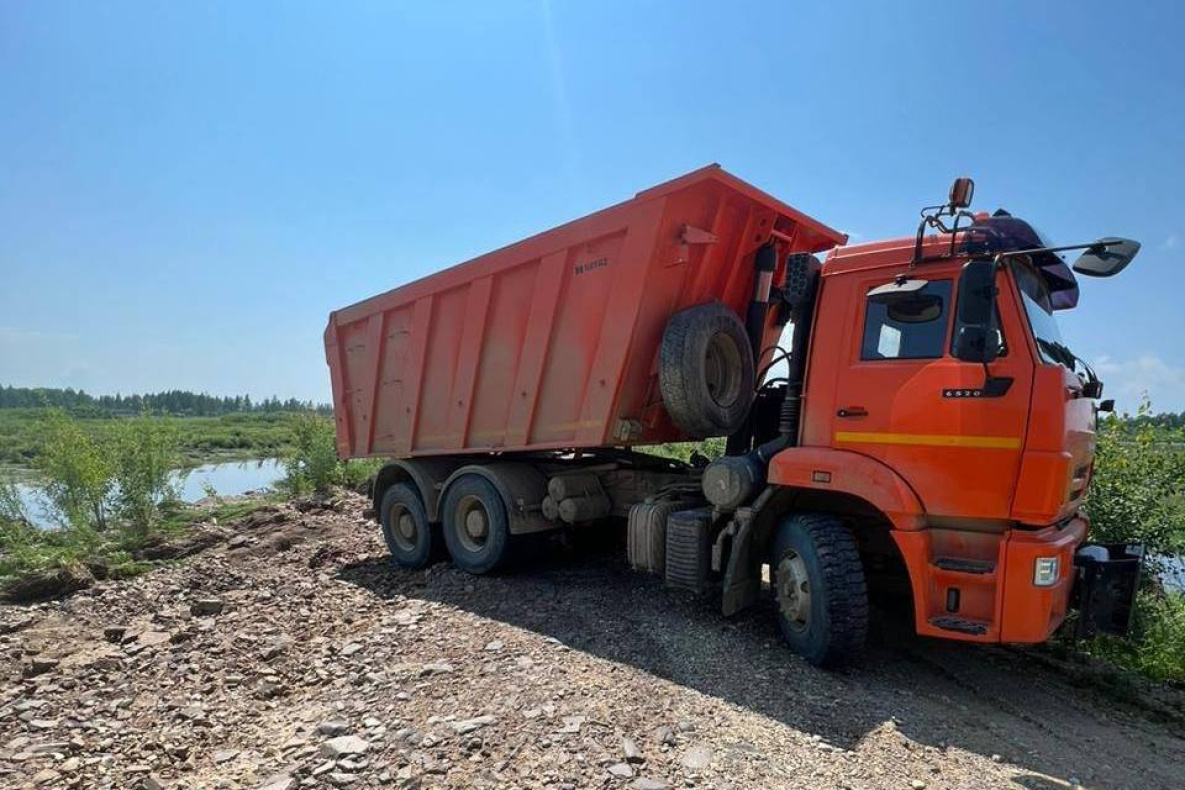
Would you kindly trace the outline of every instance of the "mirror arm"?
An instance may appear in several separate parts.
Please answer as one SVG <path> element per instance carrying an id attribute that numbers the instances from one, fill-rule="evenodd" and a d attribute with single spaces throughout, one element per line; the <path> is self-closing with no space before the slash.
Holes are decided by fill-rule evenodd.
<path id="1" fill-rule="evenodd" d="M 1070 245 L 1053 247 L 1024 249 L 998 253 L 995 257 L 997 264 L 1007 258 L 1038 253 L 1056 253 L 1081 250 L 1101 251 L 1107 247 L 1121 244 L 1122 240 L 1108 242 L 1093 242 L 1085 244 Z"/>

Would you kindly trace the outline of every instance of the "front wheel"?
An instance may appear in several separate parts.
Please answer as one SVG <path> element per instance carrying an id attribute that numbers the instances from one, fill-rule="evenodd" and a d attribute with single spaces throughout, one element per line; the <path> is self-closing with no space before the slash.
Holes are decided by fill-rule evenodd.
<path id="1" fill-rule="evenodd" d="M 782 635 L 791 648 L 817 666 L 832 667 L 852 662 L 863 648 L 867 632 L 869 608 L 866 582 L 855 539 L 836 516 L 823 513 L 801 513 L 790 516 L 782 522 L 775 537 L 770 563 L 770 579 L 776 606 L 776 615 Z"/>

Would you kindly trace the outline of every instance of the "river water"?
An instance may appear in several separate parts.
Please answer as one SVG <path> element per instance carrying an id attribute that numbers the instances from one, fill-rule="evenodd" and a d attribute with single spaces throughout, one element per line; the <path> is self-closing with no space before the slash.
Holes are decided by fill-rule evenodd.
<path id="1" fill-rule="evenodd" d="M 194 502 L 206 496 L 206 485 L 211 486 L 216 494 L 222 496 L 231 496 L 270 487 L 284 475 L 284 463 L 276 458 L 249 461 L 206 464 L 189 470 L 180 470 L 174 473 L 174 481 L 179 480 L 181 485 L 181 500 L 188 502 Z M 27 514 L 35 526 L 42 527 L 56 526 L 45 511 L 34 486 L 26 483 L 18 483 L 16 487 Z"/>

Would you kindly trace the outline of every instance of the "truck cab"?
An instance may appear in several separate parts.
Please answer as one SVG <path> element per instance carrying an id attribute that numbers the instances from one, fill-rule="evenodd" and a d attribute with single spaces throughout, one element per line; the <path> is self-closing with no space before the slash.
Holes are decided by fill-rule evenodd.
<path id="1" fill-rule="evenodd" d="M 849 246 L 832 251 L 821 268 L 803 390 L 803 413 L 798 444 L 783 450 L 770 462 L 769 483 L 819 492 L 814 507 L 852 509 L 846 498 L 856 498 L 867 513 L 882 515 L 910 580 L 918 633 L 972 641 L 1035 642 L 1046 640 L 1066 619 L 1076 576 L 1075 553 L 1086 540 L 1088 525 L 1080 510 L 1092 470 L 1101 381 L 1065 346 L 1057 327 L 1056 312 L 1076 306 L 1079 288 L 1069 267 L 1027 222 L 1003 213 L 994 217 L 982 213 L 954 239 L 940 235 Z M 988 354 L 959 354 L 959 338 L 966 330 L 960 304 L 973 291 L 971 261 L 992 261 Z M 905 282 L 910 288 L 896 299 L 883 296 Z"/>

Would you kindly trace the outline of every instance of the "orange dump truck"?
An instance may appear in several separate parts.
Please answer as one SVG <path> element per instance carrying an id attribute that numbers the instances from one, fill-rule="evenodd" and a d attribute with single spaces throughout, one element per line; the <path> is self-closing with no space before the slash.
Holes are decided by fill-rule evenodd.
<path id="1" fill-rule="evenodd" d="M 908 590 L 919 634 L 981 642 L 1037 642 L 1048 638 L 1076 604 L 1081 632 L 1126 630 L 1141 563 L 1140 547 L 1090 544 L 1080 505 L 1090 479 L 1102 383 L 1062 342 L 1053 315 L 1077 305 L 1077 274 L 1113 276 L 1135 256 L 1139 243 L 1117 238 L 1053 248 L 1019 217 L 969 212 L 973 183 L 957 179 L 947 203 L 925 210 L 916 236 L 845 247 L 846 236 L 712 165 L 638 194 L 633 199 L 332 313 L 325 335 L 340 456 L 390 458 L 373 483 L 374 510 L 396 564 L 416 569 L 447 553 L 459 568 L 478 574 L 506 567 L 524 544 L 552 531 L 626 525 L 628 562 L 681 588 L 719 595 L 725 615 L 758 601 L 766 568 L 780 630 L 793 648 L 820 666 L 839 664 L 855 655 L 865 639 L 870 600 Z M 646 445 L 727 436 L 724 456 L 679 462 L 644 452 Z M 1082 251 L 1072 270 L 1060 254 Z"/>

